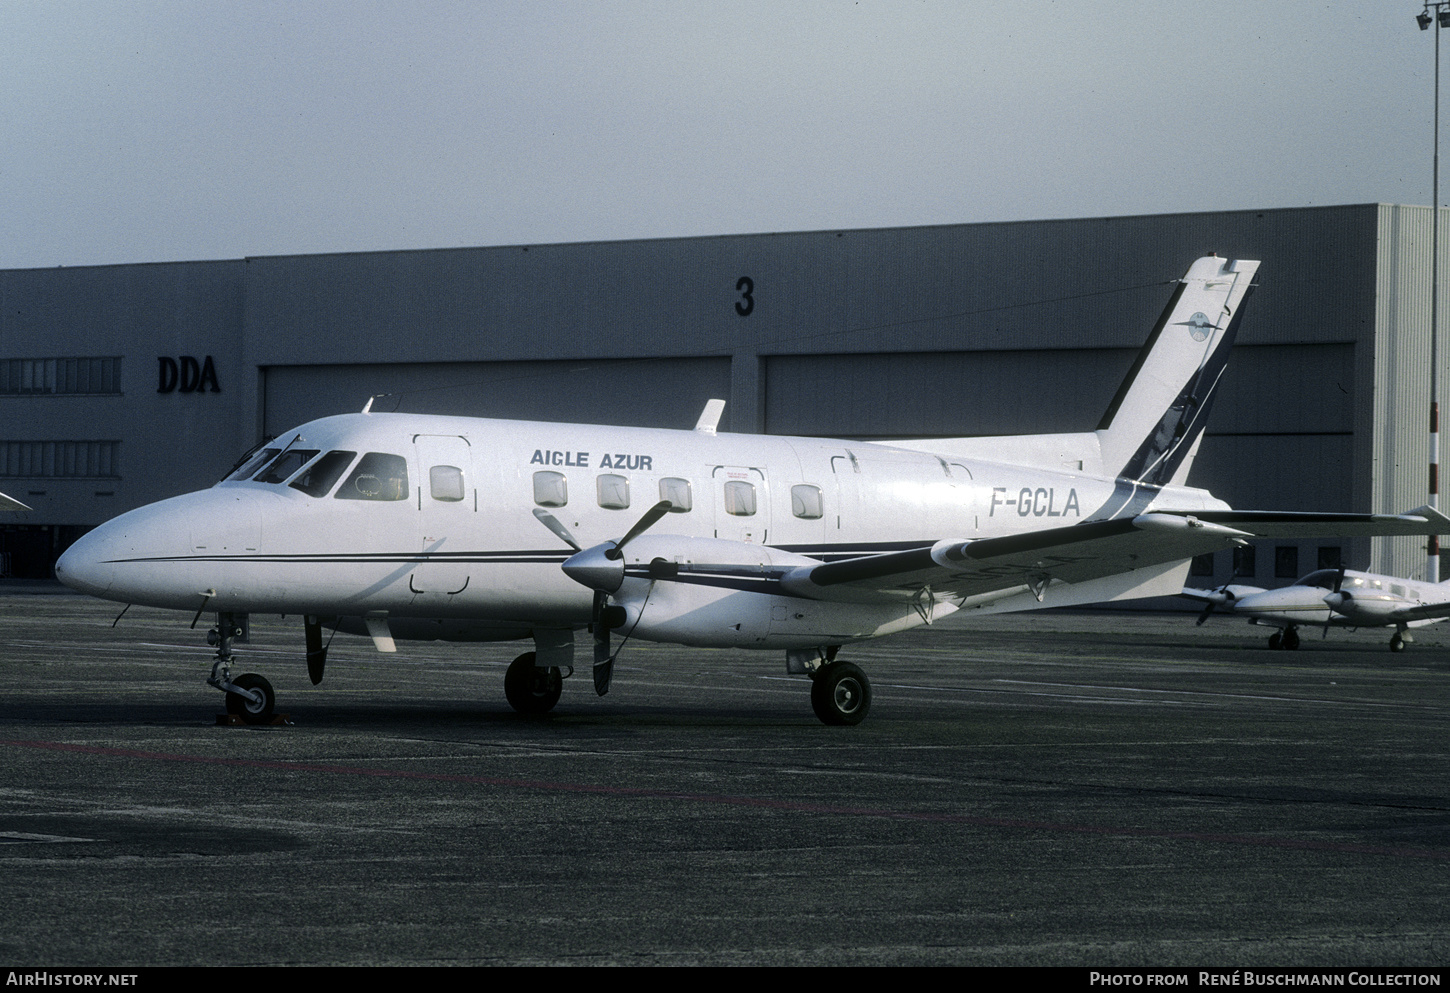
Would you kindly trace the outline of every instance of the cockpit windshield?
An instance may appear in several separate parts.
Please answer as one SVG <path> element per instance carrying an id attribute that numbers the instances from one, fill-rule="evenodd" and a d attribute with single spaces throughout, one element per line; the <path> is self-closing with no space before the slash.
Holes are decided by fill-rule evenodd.
<path id="1" fill-rule="evenodd" d="M 328 492 L 356 456 L 356 452 L 336 450 L 330 452 L 318 459 L 301 472 L 290 484 L 292 488 L 297 489 L 313 497 L 322 497 Z"/>
<path id="2" fill-rule="evenodd" d="M 239 460 L 238 465 L 223 481 L 238 481 L 248 479 L 264 465 L 277 456 L 281 449 L 276 447 L 270 447 L 262 450 L 254 455 L 245 455 Z"/>
<path id="3" fill-rule="evenodd" d="M 1327 590 L 1333 590 L 1342 577 L 1339 569 L 1322 569 L 1308 574 L 1297 581 L 1295 585 L 1321 588 Z"/>
<path id="4" fill-rule="evenodd" d="M 284 452 L 268 467 L 253 477 L 256 482 L 273 484 L 283 482 L 319 454 L 319 450 L 290 449 Z"/>

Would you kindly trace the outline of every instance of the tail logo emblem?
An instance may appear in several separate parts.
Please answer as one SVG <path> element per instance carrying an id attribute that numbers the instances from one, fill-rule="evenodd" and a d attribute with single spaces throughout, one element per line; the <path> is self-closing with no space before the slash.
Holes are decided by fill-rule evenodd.
<path id="1" fill-rule="evenodd" d="M 1214 329 L 1214 324 L 1201 312 L 1195 312 L 1189 320 L 1179 323 L 1189 327 L 1191 336 L 1197 341 L 1204 341 Z"/>

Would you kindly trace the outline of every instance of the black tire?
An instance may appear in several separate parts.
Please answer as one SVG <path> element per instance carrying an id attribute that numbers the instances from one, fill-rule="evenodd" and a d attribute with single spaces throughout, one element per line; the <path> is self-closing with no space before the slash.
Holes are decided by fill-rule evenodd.
<path id="1" fill-rule="evenodd" d="M 1282 644 L 1283 648 L 1289 650 L 1297 650 L 1300 645 L 1300 639 L 1295 629 L 1289 628 L 1284 633 Z"/>
<path id="2" fill-rule="evenodd" d="M 257 674 L 242 674 L 232 681 L 240 689 L 260 691 L 264 699 L 260 704 L 234 693 L 226 692 L 225 703 L 228 714 L 239 716 L 246 724 L 257 725 L 270 723 L 275 705 L 275 694 L 269 681 Z"/>
<path id="3" fill-rule="evenodd" d="M 562 693 L 562 676 L 558 667 L 545 669 L 535 666 L 535 653 L 529 652 L 518 657 L 510 664 L 505 677 L 505 692 L 510 705 L 519 713 L 532 715 L 546 713 L 556 705 Z"/>
<path id="4" fill-rule="evenodd" d="M 1405 640 L 1400 634 L 1396 633 L 1392 637 L 1389 643 L 1389 647 L 1392 652 L 1400 652 L 1404 650 L 1406 646 Z"/>
<path id="5" fill-rule="evenodd" d="M 815 675 L 811 693 L 812 706 L 817 717 L 825 724 L 832 726 L 853 726 L 862 722 L 869 712 L 872 696 L 870 683 L 863 671 L 851 662 L 837 661 L 822 667 Z"/>
<path id="6" fill-rule="evenodd" d="M 1279 632 L 1275 632 L 1268 637 L 1268 647 L 1272 650 L 1279 650 L 1282 646 L 1282 634 Z"/>

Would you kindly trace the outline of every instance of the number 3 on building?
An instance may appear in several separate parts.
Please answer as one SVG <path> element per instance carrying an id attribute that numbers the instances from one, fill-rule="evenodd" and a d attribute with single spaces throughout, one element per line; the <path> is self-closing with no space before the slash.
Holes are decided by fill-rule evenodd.
<path id="1" fill-rule="evenodd" d="M 754 283 L 750 277 L 742 276 L 737 282 L 735 288 L 740 294 L 742 299 L 736 302 L 734 306 L 737 314 L 742 317 L 750 315 L 754 308 L 755 302 L 753 297 Z"/>

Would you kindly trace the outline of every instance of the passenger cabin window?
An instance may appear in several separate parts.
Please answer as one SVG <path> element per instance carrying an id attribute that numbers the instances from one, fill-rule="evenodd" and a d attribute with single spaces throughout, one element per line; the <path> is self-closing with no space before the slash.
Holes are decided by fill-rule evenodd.
<path id="1" fill-rule="evenodd" d="M 629 483 L 627 477 L 614 474 L 602 474 L 597 477 L 597 495 L 599 507 L 607 509 L 626 509 L 630 506 Z"/>
<path id="2" fill-rule="evenodd" d="M 823 515 L 823 507 L 822 494 L 819 487 L 809 484 L 793 485 L 791 490 L 792 510 L 795 517 L 808 520 L 820 519 Z"/>
<path id="3" fill-rule="evenodd" d="M 281 483 L 301 469 L 305 464 L 318 455 L 319 450 L 308 450 L 292 449 L 283 453 L 269 466 L 254 477 L 257 482 L 272 484 Z"/>
<path id="4" fill-rule="evenodd" d="M 378 501 L 399 501 L 407 499 L 409 490 L 406 459 L 394 454 L 371 452 L 363 456 L 351 474 L 335 494 L 333 498 Z"/>
<path id="5" fill-rule="evenodd" d="M 432 466 L 429 471 L 430 483 L 430 494 L 435 501 L 456 502 L 464 500 L 465 490 L 463 473 L 460 468 L 449 465 Z"/>
<path id="6" fill-rule="evenodd" d="M 244 462 L 234 471 L 226 477 L 225 481 L 234 481 L 247 480 L 264 465 L 272 460 L 282 450 L 276 446 L 261 451 L 249 458 L 244 458 Z"/>
<path id="7" fill-rule="evenodd" d="M 666 477 L 659 480 L 659 494 L 661 500 L 668 500 L 671 504 L 670 513 L 684 513 L 692 511 L 691 483 L 686 479 L 671 477 Z"/>
<path id="8" fill-rule="evenodd" d="M 334 485 L 356 456 L 356 452 L 336 450 L 328 453 L 311 464 L 290 483 L 291 487 L 299 490 L 313 497 L 323 497 Z"/>
<path id="9" fill-rule="evenodd" d="M 726 513 L 735 516 L 752 516 L 756 514 L 756 491 L 754 485 L 748 481 L 732 480 L 724 483 L 724 500 Z"/>
<path id="10" fill-rule="evenodd" d="M 565 507 L 568 501 L 567 479 L 563 474 L 553 471 L 538 471 L 533 474 L 534 501 L 541 507 Z"/>

